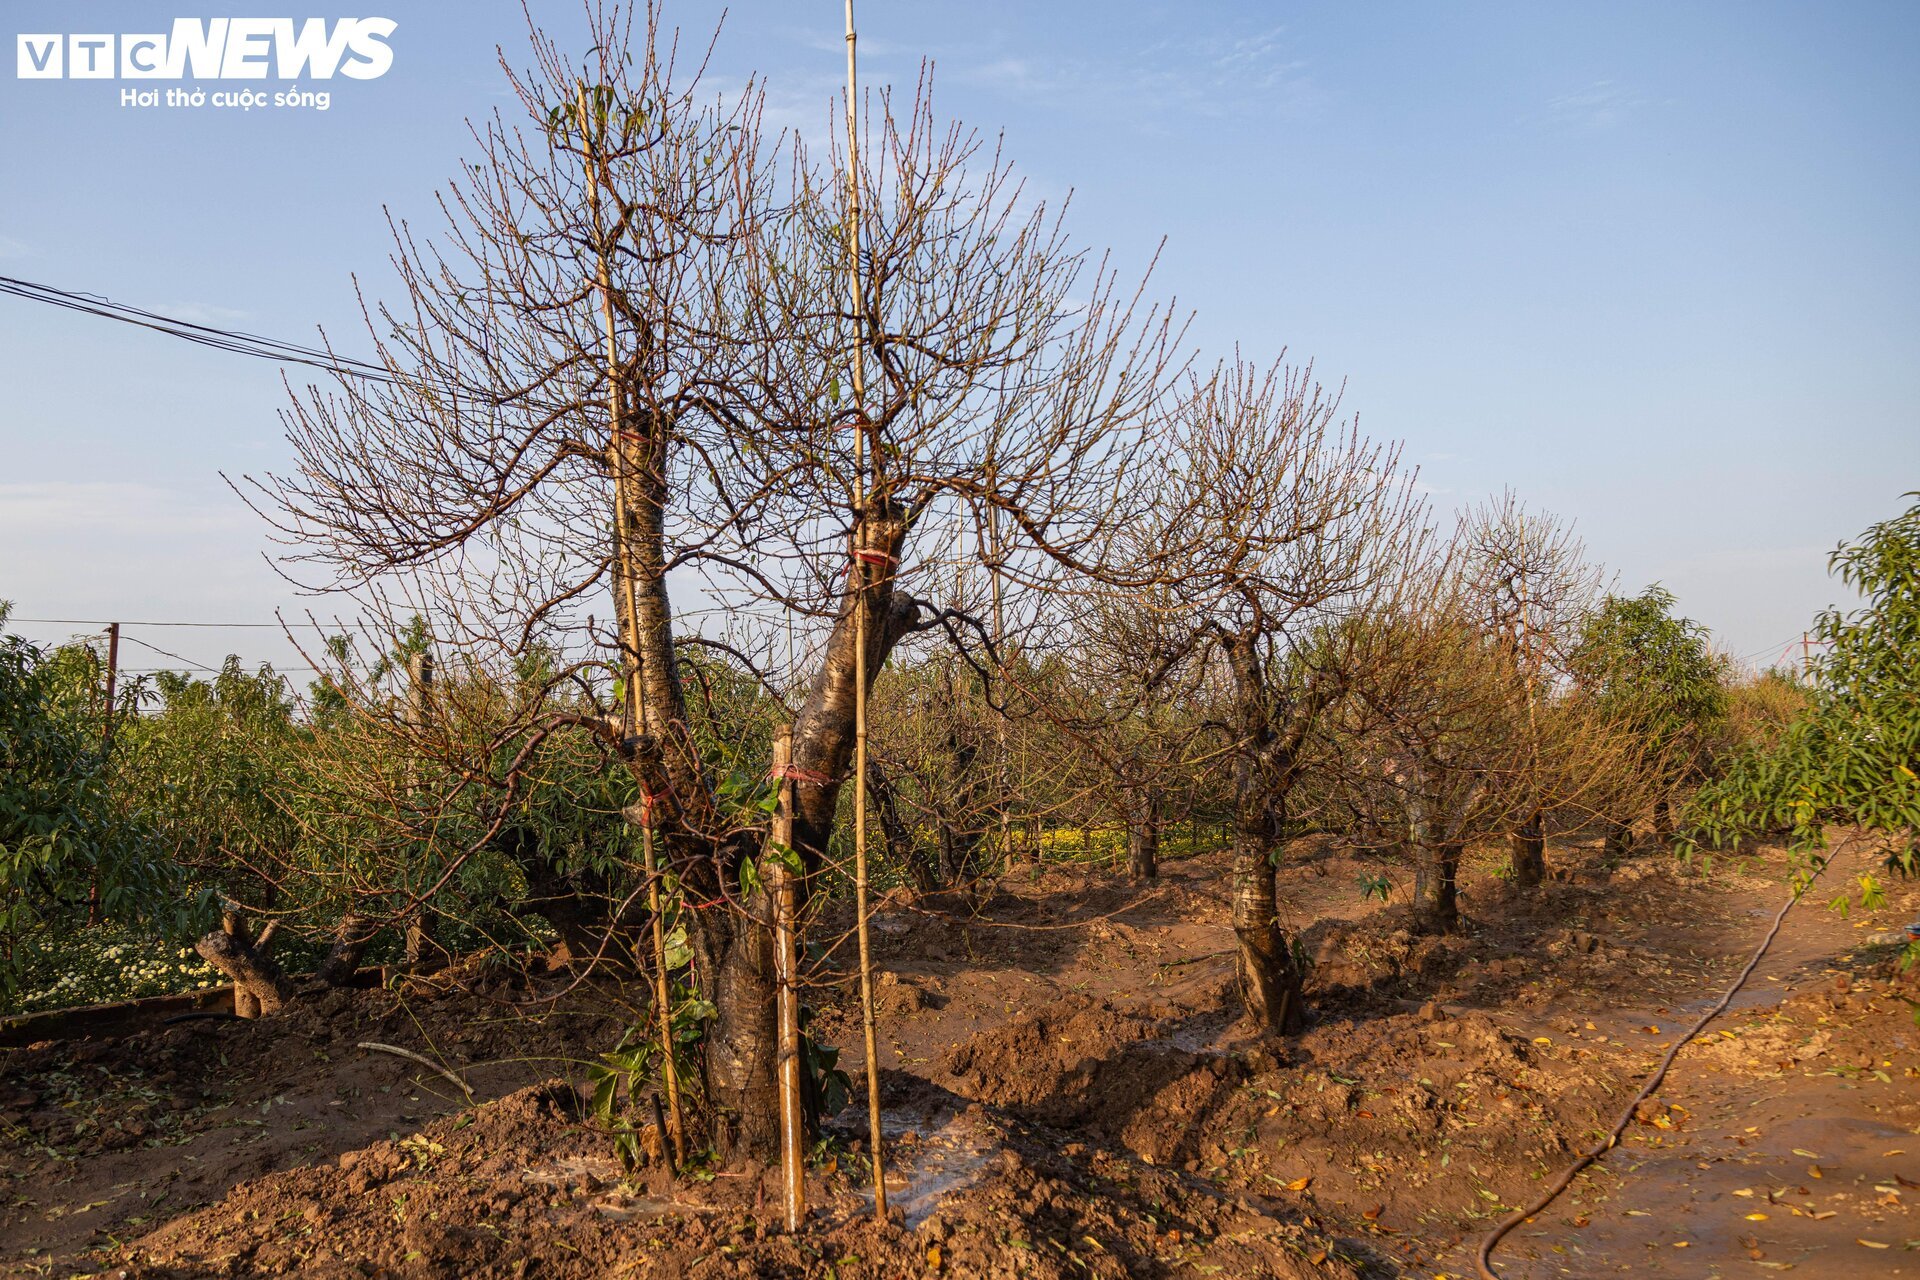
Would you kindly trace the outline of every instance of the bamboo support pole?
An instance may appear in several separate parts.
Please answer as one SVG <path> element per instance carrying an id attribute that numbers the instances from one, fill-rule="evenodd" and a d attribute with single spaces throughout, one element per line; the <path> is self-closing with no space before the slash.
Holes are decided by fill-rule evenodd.
<path id="1" fill-rule="evenodd" d="M 419 804 L 422 787 L 420 760 L 431 717 L 435 666 L 431 651 L 422 651 L 408 656 L 406 664 L 407 680 L 405 722 L 408 729 L 408 754 L 405 769 L 405 784 L 409 807 Z M 425 973 L 444 967 L 447 955 L 437 939 L 438 928 L 430 901 L 423 899 L 416 904 L 404 931 L 404 962 L 409 973 Z"/>
<path id="2" fill-rule="evenodd" d="M 791 727 L 776 727 L 773 744 L 773 771 L 779 798 L 770 836 L 772 856 L 763 860 L 772 899 L 776 966 L 777 1082 L 787 1230 L 798 1231 L 806 1217 L 804 1173 L 805 1133 L 802 1106 L 802 1057 L 797 986 L 798 959 L 794 925 L 797 902 L 793 874 L 786 860 L 792 856 L 793 820 L 792 783 L 789 774 L 791 762 Z"/>
<path id="3" fill-rule="evenodd" d="M 596 143 L 585 82 L 580 83 L 577 104 L 582 141 L 588 163 L 590 213 L 593 224 L 597 282 L 601 291 L 608 379 L 609 440 L 608 455 L 614 490 L 614 557 L 619 596 L 619 621 L 626 711 L 635 735 L 646 732 L 638 614 L 634 594 L 635 571 L 628 533 L 629 456 L 623 442 L 622 410 L 617 379 L 618 357 L 612 287 L 600 211 L 604 159 Z M 670 991 L 666 968 L 662 902 L 655 847 L 652 798 L 642 780 L 641 816 L 644 872 L 648 885 L 654 982 L 654 1001 L 662 1058 L 662 1073 L 668 1100 L 670 1139 L 677 1169 L 685 1163 L 684 1123 L 673 1042 Z"/>
<path id="4" fill-rule="evenodd" d="M 875 1013 L 871 976 L 868 863 L 866 854 L 867 690 L 868 589 L 867 536 L 865 477 L 866 434 L 870 428 L 865 415 L 864 352 L 867 326 L 867 310 L 860 270 L 862 209 L 859 164 L 856 33 L 852 0 L 845 0 L 847 68 L 848 278 L 857 336 L 852 353 L 851 378 L 856 418 L 854 483 L 855 551 L 850 567 L 855 593 L 856 653 L 855 672 L 854 849 L 856 913 L 860 991 L 869 1118 L 869 1144 L 876 1219 L 884 1221 L 887 1215 L 884 1154 Z"/>

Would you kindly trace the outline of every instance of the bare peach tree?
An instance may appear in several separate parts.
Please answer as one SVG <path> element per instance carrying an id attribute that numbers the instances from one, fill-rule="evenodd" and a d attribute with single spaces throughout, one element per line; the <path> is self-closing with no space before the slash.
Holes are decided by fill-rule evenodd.
<path id="1" fill-rule="evenodd" d="M 717 1010 L 705 1040 L 704 1079 L 721 1146 L 774 1146 L 773 958 L 764 880 L 765 810 L 758 793 L 722 778 L 690 728 L 688 652 L 720 654 L 759 683 L 772 715 L 792 721 L 793 844 L 811 886 L 822 872 L 853 749 L 856 673 L 872 682 L 898 644 L 928 631 L 965 643 L 979 623 L 914 591 L 955 518 L 994 523 L 1008 538 L 994 573 L 1035 584 L 1085 566 L 1111 523 L 1132 516 L 1130 475 L 1167 381 L 1175 330 L 1067 241 L 1057 213 L 1026 199 L 1006 164 L 962 129 L 937 123 L 925 87 L 906 113 L 866 112 L 870 135 L 856 158 L 763 139 L 757 92 L 702 98 L 698 74 L 676 81 L 676 44 L 650 7 L 640 33 L 617 11 L 596 12 L 590 54 L 577 63 L 537 31 L 531 69 L 508 72 L 522 115 L 476 125 L 477 156 L 441 199 L 448 229 L 429 244 L 398 222 L 394 263 L 405 297 L 370 313 L 387 379 L 299 397 L 288 419 L 299 468 L 261 483 L 262 503 L 326 586 L 355 591 L 377 612 L 404 596 L 436 607 L 438 644 L 511 658 L 538 646 L 562 656 L 499 731 L 531 745 L 559 732 L 586 732 L 621 759 L 638 796 L 628 815 L 664 857 L 660 872 L 685 893 L 695 982 Z M 850 304 L 844 253 L 848 163 L 862 166 L 863 298 Z M 503 816 L 454 859 L 473 855 L 501 827 L 515 776 L 493 769 Z M 853 359 L 866 362 L 865 398 L 848 395 Z"/>
<path id="2" fill-rule="evenodd" d="M 1164 580 L 1118 593 L 1098 591 L 1069 594 L 1072 615 L 1059 626 L 1058 661 L 1022 689 L 1020 702 L 1060 745 L 1046 756 L 1049 774 L 1068 782 L 1074 801 L 1061 808 L 1082 813 L 1083 824 L 1096 815 L 1117 818 L 1123 831 L 1127 875 L 1138 881 L 1157 877 L 1162 829 L 1172 814 L 1191 811 L 1209 770 L 1217 768 L 1226 756 L 1205 715 L 1203 691 L 1211 673 L 1176 584 Z M 1151 522 L 1126 534 L 1132 564 L 1148 565 L 1167 548 L 1144 540 L 1159 527 Z"/>
<path id="3" fill-rule="evenodd" d="M 1217 671 L 1220 713 L 1232 776 L 1232 903 L 1246 1013 L 1261 1029 L 1288 1034 L 1303 1026 L 1302 969 L 1278 916 L 1275 876 L 1289 833 L 1289 802 L 1325 708 L 1339 697 L 1355 665 L 1368 660 L 1363 633 L 1345 625 L 1394 582 L 1418 526 L 1419 504 L 1398 464 L 1398 447 L 1371 442 L 1339 417 L 1339 400 L 1304 371 L 1235 361 L 1194 382 L 1179 411 L 1179 446 L 1167 459 L 1151 540 L 1180 558 L 1166 577 L 1170 613 L 1191 648 Z"/>
<path id="4" fill-rule="evenodd" d="M 1469 514 L 1454 541 L 1413 560 L 1399 588 L 1354 621 L 1354 631 L 1368 635 L 1369 661 L 1358 667 L 1329 711 L 1327 729 L 1334 746 L 1326 767 L 1349 808 L 1377 829 L 1402 831 L 1414 865 L 1411 922 L 1425 932 L 1450 933 L 1460 927 L 1459 874 L 1465 850 L 1478 841 L 1509 834 L 1524 822 L 1578 828 L 1636 776 L 1637 745 L 1569 686 L 1543 686 L 1537 671 L 1516 657 L 1513 634 L 1493 604 L 1475 518 Z"/>
<path id="5" fill-rule="evenodd" d="M 1523 726 L 1537 767 L 1548 736 L 1542 721 L 1542 704 L 1552 701 L 1568 680 L 1568 658 L 1577 645 L 1584 621 L 1597 602 L 1604 586 L 1602 569 L 1587 560 L 1584 545 L 1570 526 L 1549 513 L 1529 511 L 1510 489 L 1463 514 L 1457 537 L 1472 596 L 1478 603 L 1481 619 L 1500 639 L 1520 675 L 1527 716 Z M 1512 876 L 1517 888 L 1537 888 L 1545 879 L 1546 810 L 1543 804 L 1524 813 L 1510 838 Z"/>

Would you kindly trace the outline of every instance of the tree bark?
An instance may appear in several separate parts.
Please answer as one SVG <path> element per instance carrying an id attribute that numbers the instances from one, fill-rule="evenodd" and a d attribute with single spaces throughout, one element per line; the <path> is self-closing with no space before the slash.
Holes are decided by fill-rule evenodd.
<path id="1" fill-rule="evenodd" d="M 1512 835 L 1510 842 L 1512 878 L 1515 886 L 1526 889 L 1537 888 L 1544 882 L 1546 875 L 1542 816 L 1536 811 Z"/>
<path id="2" fill-rule="evenodd" d="M 423 903 L 407 923 L 404 936 L 404 956 L 407 972 L 415 974 L 429 974 L 447 966 L 447 952 L 438 942 L 435 916 Z"/>
<path id="3" fill-rule="evenodd" d="M 208 933 L 196 944 L 196 951 L 211 965 L 234 983 L 236 994 L 236 1013 L 248 1017 L 249 1001 L 260 1017 L 276 1012 L 293 998 L 293 986 L 274 961 L 253 945 L 240 925 L 230 917 L 222 926 Z"/>
<path id="4" fill-rule="evenodd" d="M 1412 908 L 1414 929 L 1419 932 L 1439 934 L 1458 931 L 1460 922 L 1458 907 L 1457 874 L 1462 854 L 1462 845 L 1445 841 L 1430 833 L 1417 838 L 1415 846 L 1416 874 Z"/>
<path id="5" fill-rule="evenodd" d="M 855 679 L 858 637 L 856 610 L 857 593 L 865 592 L 867 613 L 865 673 L 869 693 L 893 648 L 910 632 L 918 617 L 918 605 L 894 593 L 892 571 L 907 533 L 907 521 L 900 512 L 882 509 L 866 512 L 855 531 L 856 547 L 865 559 L 856 557 L 818 672 L 793 723 L 793 761 L 803 779 L 795 783 L 795 846 L 812 872 L 823 859 L 836 814 L 839 789 L 850 770 L 854 747 Z"/>
<path id="6" fill-rule="evenodd" d="M 896 510 L 877 507 L 864 513 L 855 530 L 856 555 L 821 665 L 793 725 L 793 845 L 808 873 L 799 886 L 803 894 L 825 856 L 836 813 L 839 789 L 850 770 L 854 748 L 857 651 L 856 593 L 865 592 L 867 614 L 865 669 L 869 692 L 891 651 L 917 621 L 918 605 L 894 594 L 892 572 L 907 532 L 906 518 Z M 726 936 L 715 938 L 713 1002 L 718 1012 L 707 1037 L 706 1072 L 709 1096 L 727 1118 L 719 1138 L 722 1151 L 766 1157 L 778 1150 L 777 1075 L 774 1005 L 776 982 L 770 908 L 764 896 L 745 917 L 732 913 Z"/>
<path id="7" fill-rule="evenodd" d="M 1158 852 L 1160 841 L 1160 823 L 1159 800 L 1158 794 L 1148 788 L 1133 806 L 1128 827 L 1128 868 L 1130 877 L 1138 882 L 1156 878 L 1158 873 Z"/>
<path id="8" fill-rule="evenodd" d="M 1239 968 L 1242 993 L 1249 1019 L 1261 1030 L 1280 1035 L 1294 1035 L 1305 1028 L 1305 1010 L 1300 972 L 1289 940 L 1278 924 L 1274 871 L 1266 844 L 1246 833 L 1236 830 L 1233 841 L 1233 924 L 1240 946 Z"/>
<path id="9" fill-rule="evenodd" d="M 1252 635 L 1224 637 L 1223 644 L 1233 677 L 1235 729 L 1240 742 L 1233 761 L 1234 795 L 1232 917 L 1240 948 L 1239 969 L 1246 1014 L 1257 1028 L 1276 1035 L 1294 1035 L 1306 1027 L 1302 977 L 1289 940 L 1278 924 L 1274 858 L 1284 837 L 1284 806 L 1294 772 L 1291 743 L 1275 733 L 1261 661 Z"/>
<path id="10" fill-rule="evenodd" d="M 316 973 L 316 979 L 329 986 L 338 987 L 350 984 L 374 935 L 374 930 L 368 928 L 363 917 L 350 913 L 343 917 L 336 930 L 334 941 Z"/>
<path id="11" fill-rule="evenodd" d="M 764 892 L 755 895 L 753 918 L 735 917 L 730 937 L 720 941 L 710 996 L 717 1012 L 707 1032 L 704 1058 L 707 1092 L 718 1113 L 714 1141 L 721 1155 L 766 1157 L 779 1149 L 775 1004 L 777 986 L 772 933 L 764 922 L 770 919 L 771 905 Z"/>

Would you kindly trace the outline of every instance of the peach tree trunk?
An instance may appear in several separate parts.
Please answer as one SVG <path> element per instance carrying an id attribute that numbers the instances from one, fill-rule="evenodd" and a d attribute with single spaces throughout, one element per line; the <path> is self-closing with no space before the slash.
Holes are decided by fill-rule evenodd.
<path id="1" fill-rule="evenodd" d="M 1530 816 L 1510 838 L 1511 871 L 1516 887 L 1528 889 L 1540 887 L 1546 877 L 1542 815 L 1536 812 Z"/>
<path id="2" fill-rule="evenodd" d="M 813 683 L 793 722 L 792 766 L 795 775 L 793 841 L 808 874 L 800 886 L 804 894 L 824 861 L 834 825 L 841 785 L 850 772 L 854 753 L 856 646 L 855 592 L 864 589 L 871 623 L 866 629 L 866 677 L 869 693 L 889 653 L 915 624 L 918 606 L 896 594 L 885 566 L 895 564 L 908 527 L 899 513 L 875 509 L 860 523 L 855 536 L 873 559 L 856 561 L 861 572 L 851 577 Z M 747 914 L 729 910 L 727 936 L 710 942 L 716 1017 L 710 1030 L 705 1075 L 710 1099 L 731 1117 L 723 1150 L 766 1155 L 778 1149 L 775 999 L 777 989 L 770 907 L 761 901 Z"/>
<path id="3" fill-rule="evenodd" d="M 1160 835 L 1159 795 L 1149 788 L 1140 795 L 1131 809 L 1128 831 L 1128 868 L 1130 877 L 1139 882 L 1157 878 Z"/>

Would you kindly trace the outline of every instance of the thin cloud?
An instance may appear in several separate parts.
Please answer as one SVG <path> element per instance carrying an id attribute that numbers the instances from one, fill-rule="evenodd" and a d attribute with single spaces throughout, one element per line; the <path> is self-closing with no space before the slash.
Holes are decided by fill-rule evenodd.
<path id="1" fill-rule="evenodd" d="M 1581 90 L 1551 98 L 1547 105 L 1550 116 L 1559 123 L 1591 131 L 1611 129 L 1624 123 L 1648 104 L 1648 99 L 1633 87 L 1611 80 L 1598 80 Z"/>
<path id="2" fill-rule="evenodd" d="M 1309 75 L 1308 62 L 1294 55 L 1284 27 L 1274 27 L 1237 35 L 1197 35 L 1157 41 L 1132 55 L 1100 60 L 1073 57 L 1039 58 L 1016 54 L 957 59 L 956 76 L 964 82 L 1047 107 L 1086 110 L 1130 120 L 1151 133 L 1169 129 L 1179 117 L 1223 118 L 1257 106 L 1265 113 L 1304 115 L 1318 110 L 1324 98 Z"/>
<path id="3" fill-rule="evenodd" d="M 17 546 L 28 541 L 46 541 L 79 532 L 151 539 L 157 535 L 230 532 L 245 528 L 258 530 L 259 523 L 239 502 L 137 482 L 81 481 L 38 481 L 0 484 L 0 539 Z"/>

